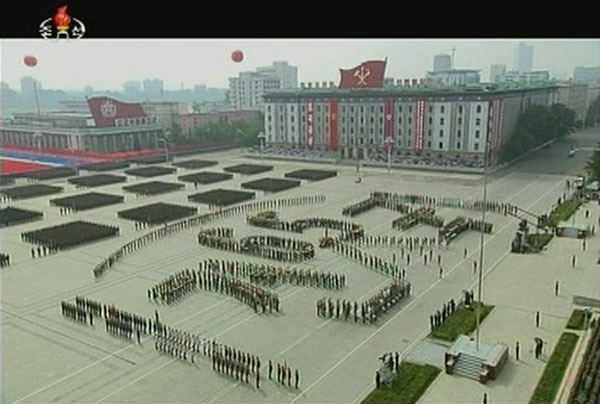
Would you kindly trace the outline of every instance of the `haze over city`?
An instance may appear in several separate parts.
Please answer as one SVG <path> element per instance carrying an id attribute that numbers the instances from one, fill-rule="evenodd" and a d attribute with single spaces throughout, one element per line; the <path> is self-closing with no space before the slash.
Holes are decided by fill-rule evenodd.
<path id="1" fill-rule="evenodd" d="M 4 40 L 0 42 L 0 64 L 2 80 L 12 88 L 18 88 L 22 76 L 33 76 L 49 89 L 80 90 L 87 86 L 102 90 L 120 90 L 125 81 L 155 78 L 162 79 L 166 90 L 179 90 L 182 84 L 187 88 L 202 84 L 212 87 L 228 87 L 228 79 L 243 71 L 254 70 L 257 66 L 268 65 L 277 60 L 285 60 L 298 68 L 298 81 L 338 80 L 338 68 L 351 68 L 366 60 L 388 58 L 386 77 L 403 78 L 421 78 L 426 71 L 431 70 L 433 55 L 450 52 L 455 47 L 455 68 L 481 69 L 482 80 L 488 80 L 490 64 L 505 64 L 511 69 L 513 61 L 513 49 L 522 40 L 535 47 L 533 69 L 549 70 L 551 75 L 560 79 L 568 79 L 576 66 L 595 66 L 600 64 L 600 40 L 548 40 L 505 39 L 491 40 L 464 40 L 460 39 L 424 40 L 403 39 L 349 40 L 345 39 L 301 40 L 276 39 L 260 40 L 107 40 L 84 39 L 75 41 L 39 40 Z M 22 57 L 30 54 L 38 57 L 38 64 L 33 70 L 23 64 Z M 237 49 L 244 51 L 244 62 L 238 63 L 231 62 L 230 53 Z"/>

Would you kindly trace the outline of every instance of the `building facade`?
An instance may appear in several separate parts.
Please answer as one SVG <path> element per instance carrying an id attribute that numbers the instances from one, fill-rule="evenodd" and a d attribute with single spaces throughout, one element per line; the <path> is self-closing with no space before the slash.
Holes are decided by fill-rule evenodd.
<path id="1" fill-rule="evenodd" d="M 522 73 L 526 73 L 532 71 L 533 67 L 533 59 L 534 47 L 531 45 L 527 45 L 522 42 L 515 47 L 514 52 L 514 63 L 513 70 Z"/>
<path id="2" fill-rule="evenodd" d="M 125 103 L 106 97 L 96 97 L 88 99 L 88 114 L 61 112 L 41 115 L 35 114 L 17 114 L 10 120 L 0 123 L 0 142 L 5 146 L 24 146 L 110 153 L 154 148 L 158 147 L 158 140 L 163 134 L 162 126 L 158 124 L 156 117 L 145 115 L 141 104 Z"/>
<path id="3" fill-rule="evenodd" d="M 186 136 L 192 135 L 195 130 L 212 122 L 217 123 L 230 123 L 259 118 L 261 113 L 259 110 L 241 110 L 239 111 L 226 111 L 202 113 L 196 113 L 182 114 L 175 117 L 175 122 L 181 129 L 182 134 Z"/>
<path id="4" fill-rule="evenodd" d="M 582 66 L 574 68 L 573 81 L 579 83 L 583 83 L 587 84 L 591 86 L 595 86 L 600 85 L 600 66 L 592 67 L 580 67 Z"/>
<path id="5" fill-rule="evenodd" d="M 586 115 L 588 103 L 588 84 L 566 83 L 561 83 L 557 85 L 557 96 L 555 102 L 560 103 L 575 111 L 576 119 L 579 123 L 583 123 Z"/>
<path id="6" fill-rule="evenodd" d="M 189 112 L 189 108 L 186 103 L 175 101 L 160 101 L 154 102 L 146 101 L 141 104 L 146 115 L 156 118 L 157 123 L 161 125 L 166 132 L 172 130 L 176 117 L 181 114 L 186 114 Z"/>
<path id="7" fill-rule="evenodd" d="M 550 81 L 550 75 L 549 71 L 535 71 L 523 72 L 513 71 L 509 71 L 499 76 L 498 82 L 506 82 L 527 83 L 541 81 Z"/>
<path id="8" fill-rule="evenodd" d="M 263 95 L 268 91 L 279 89 L 281 88 L 281 82 L 279 78 L 271 74 L 251 72 L 241 72 L 238 78 L 229 78 L 230 86 L 228 96 L 230 108 L 236 110 L 255 110 L 262 111 L 264 107 Z"/>
<path id="9" fill-rule="evenodd" d="M 281 83 L 281 88 L 285 89 L 296 88 L 298 87 L 298 70 L 296 66 L 291 66 L 285 61 L 277 61 L 273 62 L 272 66 L 263 67 L 259 67 L 256 69 L 256 73 L 269 75 L 277 77 Z"/>
<path id="10" fill-rule="evenodd" d="M 490 66 L 490 82 L 500 82 L 503 80 L 501 79 L 506 73 L 506 65 L 504 64 L 495 64 Z"/>
<path id="11" fill-rule="evenodd" d="M 444 70 L 429 72 L 426 75 L 426 82 L 430 84 L 435 84 L 449 86 L 460 86 L 472 84 L 476 84 L 480 82 L 480 74 L 479 70 L 467 69 L 451 69 L 449 70 Z"/>
<path id="12" fill-rule="evenodd" d="M 156 95 L 162 94 L 164 90 L 164 84 L 162 80 L 157 79 L 149 80 L 151 79 L 147 79 L 143 81 L 143 91 L 145 94 Z"/>
<path id="13" fill-rule="evenodd" d="M 556 88 L 551 86 L 537 88 L 507 89 L 464 88 L 442 89 L 415 87 L 406 87 L 371 89 L 324 89 L 278 90 L 265 95 L 265 132 L 266 144 L 323 149 L 338 150 L 342 159 L 361 159 L 371 155 L 385 153 L 387 149 L 385 139 L 392 143 L 392 153 L 396 155 L 460 158 L 470 160 L 482 160 L 487 149 L 491 165 L 497 161 L 502 146 L 509 138 L 522 111 L 532 104 L 550 105 L 556 97 Z"/>

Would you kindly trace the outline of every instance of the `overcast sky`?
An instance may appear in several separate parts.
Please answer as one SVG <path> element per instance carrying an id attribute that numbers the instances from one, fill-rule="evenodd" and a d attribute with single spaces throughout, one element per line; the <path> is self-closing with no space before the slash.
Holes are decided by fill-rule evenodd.
<path id="1" fill-rule="evenodd" d="M 204 84 L 210 87 L 228 87 L 228 79 L 242 71 L 254 70 L 258 66 L 270 65 L 273 61 L 284 60 L 298 67 L 298 81 L 339 81 L 338 68 L 351 68 L 368 59 L 388 59 L 386 77 L 403 78 L 422 78 L 426 70 L 431 70 L 435 53 L 448 53 L 451 48 L 455 47 L 455 67 L 481 69 L 482 80 L 488 80 L 490 64 L 507 64 L 508 70 L 513 68 L 513 48 L 521 41 L 534 45 L 534 69 L 547 70 L 561 78 L 571 77 L 575 66 L 600 66 L 600 40 L 529 40 L 525 39 L 495 40 L 416 40 L 410 39 L 370 40 L 288 40 L 284 39 L 254 40 L 109 40 L 84 39 L 68 41 L 67 40 L 0 40 L 0 79 L 15 89 L 19 89 L 19 81 L 23 76 L 30 75 L 41 81 L 44 89 L 82 90 L 88 84 L 96 89 L 119 90 L 125 81 L 158 78 L 164 81 L 165 89 L 191 88 L 196 84 Z M 26 67 L 22 61 L 25 55 L 35 55 L 39 64 L 33 68 Z M 231 52 L 238 49 L 244 52 L 245 60 L 235 64 L 230 57 Z"/>

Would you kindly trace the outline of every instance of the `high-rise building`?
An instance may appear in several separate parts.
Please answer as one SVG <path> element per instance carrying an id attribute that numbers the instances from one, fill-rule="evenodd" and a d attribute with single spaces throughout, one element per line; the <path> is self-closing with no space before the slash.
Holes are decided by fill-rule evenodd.
<path id="1" fill-rule="evenodd" d="M 450 55 L 446 54 L 439 54 L 434 56 L 433 70 L 434 72 L 445 71 L 452 69 L 452 60 Z"/>
<path id="2" fill-rule="evenodd" d="M 148 79 L 143 81 L 143 92 L 146 94 L 152 94 L 154 95 L 163 93 L 164 89 L 163 81 L 162 80 L 156 79 L 150 80 Z"/>
<path id="3" fill-rule="evenodd" d="M 579 66 L 574 69 L 573 80 L 578 83 L 583 83 L 587 84 L 591 86 L 600 84 L 600 66 L 592 67 L 583 67 Z"/>
<path id="4" fill-rule="evenodd" d="M 280 78 L 270 73 L 245 72 L 241 72 L 237 78 L 229 78 L 230 89 L 228 93 L 228 102 L 232 109 L 237 110 L 263 110 L 264 104 L 263 95 L 268 91 L 282 88 Z"/>
<path id="5" fill-rule="evenodd" d="M 543 70 L 545 71 L 532 71 L 526 72 L 510 71 L 506 72 L 498 78 L 497 82 L 518 82 L 527 83 L 539 81 L 550 81 L 550 75 L 549 71 Z"/>
<path id="6" fill-rule="evenodd" d="M 141 83 L 138 81 L 127 81 L 127 82 L 123 84 L 123 89 L 125 93 L 129 95 L 134 94 L 139 94 L 141 91 Z"/>
<path id="7" fill-rule="evenodd" d="M 526 73 L 532 71 L 533 67 L 533 59 L 534 47 L 531 45 L 527 45 L 522 42 L 517 45 L 514 51 L 514 70 L 520 73 Z"/>
<path id="8" fill-rule="evenodd" d="M 256 70 L 257 73 L 266 74 L 275 76 L 280 79 L 281 84 L 281 88 L 285 89 L 298 87 L 298 81 L 297 77 L 298 73 L 297 67 L 289 65 L 287 61 L 275 61 L 272 66 L 258 67 Z"/>
<path id="9" fill-rule="evenodd" d="M 506 65 L 504 64 L 492 64 L 490 70 L 490 76 L 489 81 L 492 82 L 497 82 L 501 81 L 500 78 L 506 74 Z"/>
<path id="10" fill-rule="evenodd" d="M 34 91 L 36 85 L 38 91 L 42 89 L 42 85 L 41 82 L 31 77 L 27 76 L 28 77 L 23 77 L 20 81 L 20 85 L 21 93 L 24 94 L 32 94 Z"/>
<path id="11" fill-rule="evenodd" d="M 426 77 L 426 82 L 430 84 L 434 84 L 450 86 L 462 86 L 472 84 L 480 83 L 480 75 L 479 70 L 471 69 L 451 69 L 449 70 L 443 70 L 431 72 L 427 72 Z"/>

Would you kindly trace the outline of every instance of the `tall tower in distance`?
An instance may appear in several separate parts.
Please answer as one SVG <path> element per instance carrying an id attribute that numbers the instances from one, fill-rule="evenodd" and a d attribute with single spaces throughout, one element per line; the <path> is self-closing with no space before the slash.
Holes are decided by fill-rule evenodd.
<path id="1" fill-rule="evenodd" d="M 533 67 L 533 57 L 534 47 L 531 45 L 526 45 L 523 41 L 517 45 L 514 51 L 514 70 L 520 73 L 527 73 L 532 71 Z"/>

